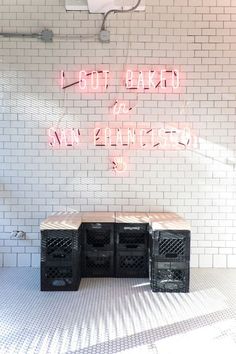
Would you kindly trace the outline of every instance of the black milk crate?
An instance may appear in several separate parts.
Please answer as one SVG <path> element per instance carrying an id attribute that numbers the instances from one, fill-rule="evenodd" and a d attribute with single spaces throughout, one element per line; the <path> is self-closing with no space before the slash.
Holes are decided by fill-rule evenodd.
<path id="1" fill-rule="evenodd" d="M 109 251 L 114 249 L 114 224 L 112 223 L 84 223 L 83 226 L 83 234 L 84 246 L 85 250 L 89 251 L 90 250 L 94 250 Z"/>
<path id="2" fill-rule="evenodd" d="M 190 230 L 164 230 L 162 231 L 154 231 L 150 238 L 150 256 L 158 257 L 158 259 L 163 261 L 168 260 L 173 262 L 180 261 L 190 261 Z"/>
<path id="3" fill-rule="evenodd" d="M 190 273 L 189 262 L 160 262 L 150 258 L 149 263 L 149 274 L 151 290 L 154 292 L 185 292 L 183 293 L 189 292 L 189 279 Z"/>
<path id="4" fill-rule="evenodd" d="M 79 252 L 79 256 L 76 262 L 73 263 L 60 261 L 58 262 L 41 262 L 41 291 L 74 291 L 78 290 L 81 278 L 81 252 Z"/>
<path id="5" fill-rule="evenodd" d="M 76 230 L 42 230 L 41 233 L 41 262 L 56 261 L 62 261 L 66 262 L 71 261 L 75 258 L 78 258 L 78 254 L 80 247 L 81 240 L 80 239 L 80 231 Z"/>
<path id="6" fill-rule="evenodd" d="M 122 223 L 120 224 L 116 224 L 116 242 L 117 250 L 146 250 L 148 247 L 149 229 L 148 224 L 132 223 Z"/>
<path id="7" fill-rule="evenodd" d="M 148 277 L 148 254 L 147 250 L 134 251 L 132 250 L 118 251 L 117 249 L 116 256 L 116 277 L 125 277 L 123 278 L 130 277 L 143 278 Z"/>
<path id="8" fill-rule="evenodd" d="M 82 275 L 85 277 L 113 277 L 114 275 L 114 252 L 112 251 L 98 251 L 94 250 L 96 251 L 88 251 L 84 252 L 82 257 L 83 261 L 83 271 Z"/>

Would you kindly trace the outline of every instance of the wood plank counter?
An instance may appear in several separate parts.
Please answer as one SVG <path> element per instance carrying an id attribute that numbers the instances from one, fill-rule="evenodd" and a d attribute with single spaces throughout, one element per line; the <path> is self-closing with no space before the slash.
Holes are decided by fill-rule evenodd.
<path id="1" fill-rule="evenodd" d="M 82 222 L 89 223 L 114 223 L 115 221 L 115 213 L 113 212 L 83 212 L 85 213 L 81 213 L 82 218 Z"/>
<path id="2" fill-rule="evenodd" d="M 147 213 L 125 212 L 116 212 L 115 217 L 115 222 L 118 223 L 149 223 L 149 218 Z"/>
<path id="3" fill-rule="evenodd" d="M 65 230 L 72 229 L 78 229 L 83 222 L 86 223 L 148 223 L 152 227 L 153 231 L 158 230 L 190 230 L 190 226 L 188 222 L 177 214 L 172 212 L 145 213 L 131 212 L 85 212 L 81 213 L 72 211 L 74 212 L 58 212 L 50 216 L 46 219 L 41 222 L 40 226 L 40 230 L 65 229 Z"/>
<path id="4" fill-rule="evenodd" d="M 188 222 L 177 214 L 173 213 L 169 212 L 171 213 L 149 213 L 149 223 L 152 228 L 153 231 L 157 230 L 161 231 L 162 230 L 189 230 L 190 232 L 190 226 Z"/>
<path id="5" fill-rule="evenodd" d="M 77 212 L 58 212 L 45 219 L 40 225 L 40 229 L 41 231 L 46 230 L 78 230 L 81 225 L 82 221 L 81 214 Z"/>

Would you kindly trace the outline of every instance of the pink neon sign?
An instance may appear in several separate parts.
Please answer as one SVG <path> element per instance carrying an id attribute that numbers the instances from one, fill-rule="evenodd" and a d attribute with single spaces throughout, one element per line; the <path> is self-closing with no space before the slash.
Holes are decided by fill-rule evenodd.
<path id="1" fill-rule="evenodd" d="M 153 92 L 164 92 L 162 93 L 176 92 L 180 86 L 180 74 L 178 69 L 168 69 L 159 68 L 155 69 L 129 69 L 124 73 L 122 74 L 123 80 L 120 82 L 124 89 L 129 90 L 136 90 L 136 92 L 144 92 L 148 91 Z M 65 71 L 61 71 L 60 78 L 60 82 L 61 88 L 65 90 L 74 86 L 81 92 L 89 92 L 87 91 L 99 92 L 103 90 L 107 90 L 110 86 L 114 86 L 111 73 L 109 70 L 81 70 L 72 74 L 68 73 L 66 75 Z"/>
<path id="2" fill-rule="evenodd" d="M 111 113 L 114 115 L 126 115 L 130 113 L 136 107 L 134 106 L 128 106 L 130 105 L 126 102 L 123 102 L 116 100 L 112 107 L 111 108 Z"/>
<path id="3" fill-rule="evenodd" d="M 72 147 L 79 146 L 80 142 L 80 129 L 71 128 L 61 129 L 57 129 L 52 127 L 48 129 L 48 140 L 49 146 L 54 147 L 52 148 L 59 147 Z"/>
<path id="4" fill-rule="evenodd" d="M 123 157 L 114 157 L 112 160 L 112 167 L 113 171 L 117 173 L 121 173 L 125 171 L 126 171 L 127 167 L 127 163 L 124 159 Z"/>
<path id="5" fill-rule="evenodd" d="M 147 149 L 175 149 L 184 148 L 188 147 L 191 143 L 191 136 L 190 129 L 186 127 L 181 129 L 174 128 L 172 127 L 167 129 L 163 128 L 136 128 L 117 128 L 113 129 L 109 127 L 103 128 L 94 128 L 94 147 L 105 147 L 112 148 L 110 147 L 122 148 Z"/>
<path id="6" fill-rule="evenodd" d="M 100 71 L 95 70 L 88 72 L 84 70 L 82 70 L 78 72 L 76 76 L 77 76 L 76 81 L 71 82 L 66 84 L 65 79 L 65 72 L 61 70 L 61 87 L 63 90 L 76 85 L 81 91 L 87 90 L 86 89 L 90 88 L 95 91 L 100 89 L 102 87 L 106 89 L 108 88 L 109 71 L 107 70 L 98 70 Z"/>
<path id="7" fill-rule="evenodd" d="M 154 90 L 158 89 L 161 90 L 165 90 L 168 86 L 174 89 L 178 89 L 180 85 L 179 72 L 177 69 L 170 70 L 162 69 L 158 71 L 154 70 L 142 71 L 143 70 L 138 71 L 128 70 L 127 69 L 125 77 L 125 85 L 127 89 L 148 90 Z"/>
<path id="8" fill-rule="evenodd" d="M 138 149 L 150 149 L 154 150 L 165 149 L 173 149 L 175 150 L 188 148 L 191 144 L 193 139 L 189 127 L 179 128 L 172 127 L 168 128 L 121 128 L 99 127 L 89 130 L 89 137 L 86 132 L 83 137 L 83 133 L 81 129 L 71 128 L 67 129 L 53 128 L 53 127 L 48 130 L 48 143 L 51 148 L 60 148 L 79 147 L 83 141 L 83 143 L 90 144 L 96 148 L 98 147 L 111 148 L 119 148 L 127 149 L 125 148 Z"/>

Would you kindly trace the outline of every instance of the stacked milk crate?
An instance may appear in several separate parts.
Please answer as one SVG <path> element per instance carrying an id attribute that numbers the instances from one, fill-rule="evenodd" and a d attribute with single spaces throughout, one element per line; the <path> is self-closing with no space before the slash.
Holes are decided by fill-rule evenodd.
<path id="1" fill-rule="evenodd" d="M 82 219 L 83 223 L 82 227 L 83 243 L 83 255 L 82 253 L 83 264 L 82 268 L 84 277 L 114 277 L 114 224 L 115 218 L 114 213 L 83 213 Z"/>
<path id="2" fill-rule="evenodd" d="M 190 230 L 188 224 L 176 214 L 172 213 L 88 213 L 62 212 L 51 216 L 41 223 L 41 290 L 65 290 L 77 290 L 80 283 L 81 276 L 88 277 L 148 277 L 148 265 L 149 269 L 150 285 L 153 292 L 189 292 Z"/>
<path id="3" fill-rule="evenodd" d="M 148 277 L 148 241 L 149 229 L 148 218 L 146 214 L 132 213 L 116 213 L 115 236 L 116 247 L 115 251 L 116 253 L 115 257 L 116 261 L 116 277 Z"/>
<path id="4" fill-rule="evenodd" d="M 149 260 L 149 269 L 150 285 L 153 292 L 189 292 L 189 276 L 190 268 L 189 264 L 190 260 L 190 229 L 188 224 L 176 214 L 172 213 L 160 213 L 156 214 L 149 214 L 152 233 L 150 237 Z"/>
<path id="5" fill-rule="evenodd" d="M 81 238 L 80 231 L 81 219 L 78 213 L 66 213 L 62 212 L 54 215 L 44 221 L 41 225 L 41 290 L 45 291 L 70 290 L 77 290 L 79 286 L 81 277 Z"/>

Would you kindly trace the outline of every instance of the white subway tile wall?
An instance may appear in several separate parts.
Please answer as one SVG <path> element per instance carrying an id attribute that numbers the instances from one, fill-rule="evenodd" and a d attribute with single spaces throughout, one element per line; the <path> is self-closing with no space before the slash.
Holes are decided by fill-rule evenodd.
<path id="1" fill-rule="evenodd" d="M 106 26 L 110 33 L 110 43 L 99 43 L 98 35 L 102 21 L 102 15 L 85 12 L 65 12 L 64 0 L 0 0 L 0 32 L 38 33 L 47 28 L 54 32 L 53 43 L 46 43 L 36 38 L 0 38 L 0 165 L 0 266 L 39 266 L 40 256 L 40 241 L 39 224 L 47 215 L 59 210 L 98 211 L 170 211 L 177 212 L 188 220 L 192 227 L 192 267 L 236 267 L 236 166 L 236 99 L 236 0 L 146 0 L 146 12 L 109 15 Z M 126 128 L 130 126 L 135 128 L 189 127 L 196 138 L 195 143 L 187 149 L 112 148 L 94 146 L 90 135 L 93 128 L 105 126 Z M 181 74 L 180 89 L 177 93 L 150 92 L 140 93 L 122 89 L 120 78 L 127 68 L 156 68 L 179 69 Z M 74 79 L 80 70 L 99 70 L 103 68 L 110 71 L 113 76 L 110 86 L 103 92 L 81 93 L 76 86 L 63 90 L 60 86 L 60 72 L 64 69 L 67 82 Z M 48 143 L 47 131 L 51 127 L 61 128 L 78 127 L 87 137 L 80 146 L 64 149 L 52 149 Z M 112 116 L 110 109 L 116 99 L 127 102 L 134 108 L 129 116 Z M 112 158 L 123 156 L 127 164 L 127 170 L 120 174 L 112 171 Z M 10 239 L 12 230 L 24 230 L 27 235 L 26 240 L 14 240 Z"/>

